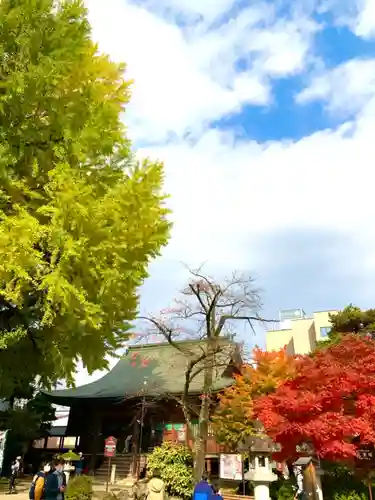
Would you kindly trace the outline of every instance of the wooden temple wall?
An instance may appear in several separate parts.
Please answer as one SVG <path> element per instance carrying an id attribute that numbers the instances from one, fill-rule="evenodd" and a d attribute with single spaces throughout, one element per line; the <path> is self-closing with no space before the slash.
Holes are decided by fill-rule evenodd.
<path id="1" fill-rule="evenodd" d="M 104 439 L 110 435 L 114 435 L 118 440 L 118 453 L 123 453 L 124 442 L 126 435 L 133 432 L 131 423 L 135 418 L 135 413 L 128 403 L 110 406 L 94 407 L 79 406 L 71 409 L 66 436 L 74 436 L 79 437 L 79 445 L 75 447 L 86 454 L 102 454 L 104 449 Z M 150 426 L 158 437 L 158 443 L 152 443 L 153 447 L 163 441 L 170 441 L 183 444 L 193 449 L 193 435 L 186 425 L 180 408 L 172 404 L 160 405 L 162 408 L 155 407 L 151 415 L 145 417 L 145 427 Z M 209 437 L 206 450 L 207 454 L 216 455 L 226 450 L 216 442 L 212 429 L 209 429 Z M 193 428 L 194 433 L 198 431 L 197 422 Z"/>

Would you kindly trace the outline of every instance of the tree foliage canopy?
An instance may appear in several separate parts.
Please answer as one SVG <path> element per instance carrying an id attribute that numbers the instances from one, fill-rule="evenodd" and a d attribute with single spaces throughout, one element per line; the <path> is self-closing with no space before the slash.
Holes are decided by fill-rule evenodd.
<path id="1" fill-rule="evenodd" d="M 343 335 L 352 333 L 355 334 L 373 337 L 375 333 L 375 309 L 362 310 L 354 305 L 350 304 L 341 311 L 335 314 L 330 314 L 330 320 L 332 327 L 328 335 L 328 339 L 318 342 L 318 349 L 325 348 L 329 345 L 339 342 Z"/>
<path id="2" fill-rule="evenodd" d="M 135 318 L 137 303 L 137 289 L 147 275 L 147 264 L 168 240 L 169 226 L 162 192 L 163 170 L 161 163 L 135 160 L 121 120 L 129 95 L 129 83 L 123 78 L 124 66 L 115 64 L 99 52 L 93 42 L 85 10 L 80 0 L 68 0 L 56 3 L 52 0 L 1 0 L 0 5 L 0 376 L 1 396 L 11 393 L 14 387 L 39 374 L 45 384 L 60 377 L 70 380 L 79 356 L 90 371 L 104 367 L 106 355 L 114 352 L 127 337 L 129 321 Z"/>
<path id="3" fill-rule="evenodd" d="M 28 445 L 31 440 L 37 439 L 46 436 L 51 426 L 51 422 L 55 420 L 55 411 L 52 406 L 42 394 L 35 394 L 35 388 L 30 385 L 28 389 L 18 393 L 17 398 L 12 398 L 11 401 L 5 401 L 4 410 L 0 411 L 0 429 L 9 429 L 13 440 L 20 444 Z"/>
<path id="4" fill-rule="evenodd" d="M 161 478 L 165 481 L 167 493 L 172 496 L 184 499 L 191 498 L 193 490 L 193 458 L 189 449 L 182 445 L 167 441 L 160 446 L 155 448 L 152 453 L 148 456 L 147 463 L 147 470 L 151 473 L 157 470 L 161 473 Z"/>
<path id="5" fill-rule="evenodd" d="M 367 446 L 372 447 L 375 442 L 375 341 L 352 333 L 343 337 L 338 343 L 316 353 L 313 357 L 305 356 L 297 360 L 295 377 L 278 387 L 274 393 L 261 398 L 255 404 L 256 414 L 263 424 L 268 435 L 282 445 L 281 458 L 294 458 L 297 447 L 305 444 L 312 445 L 318 456 L 327 460 L 356 461 L 358 457 L 358 451 Z"/>
<path id="6" fill-rule="evenodd" d="M 213 417 L 213 424 L 218 441 L 227 444 L 234 452 L 239 443 L 245 440 L 245 438 L 257 432 L 254 413 L 254 401 L 261 396 L 271 393 L 277 389 L 279 385 L 293 376 L 295 371 L 295 362 L 293 357 L 288 356 L 285 349 L 275 352 L 265 352 L 257 348 L 253 352 L 253 364 L 243 365 L 241 374 L 235 376 L 235 383 L 223 391 L 219 396 L 218 406 Z"/>

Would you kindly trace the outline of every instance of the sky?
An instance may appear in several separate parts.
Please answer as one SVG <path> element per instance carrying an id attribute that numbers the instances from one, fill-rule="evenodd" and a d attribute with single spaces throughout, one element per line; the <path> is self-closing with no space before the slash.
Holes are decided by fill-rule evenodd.
<path id="1" fill-rule="evenodd" d="M 340 309 L 351 302 L 362 307 L 375 306 L 375 203 L 373 199 L 375 136 L 375 0 L 273 0 L 246 2 L 242 0 L 86 0 L 95 41 L 113 60 L 127 62 L 127 77 L 133 80 L 132 99 L 124 117 L 128 132 L 139 155 L 161 160 L 165 163 L 165 187 L 174 225 L 170 242 L 159 259 L 150 265 L 150 276 L 141 290 L 141 311 L 151 313 L 168 307 L 187 277 L 183 263 L 193 267 L 206 262 L 206 271 L 219 278 L 236 270 L 251 272 L 262 290 L 263 316 L 274 319 L 280 309 L 302 308 L 308 313 L 319 310 Z M 264 345 L 264 328 L 248 340 L 249 344 Z M 92 379 L 81 369 L 76 379 L 79 385 Z"/>

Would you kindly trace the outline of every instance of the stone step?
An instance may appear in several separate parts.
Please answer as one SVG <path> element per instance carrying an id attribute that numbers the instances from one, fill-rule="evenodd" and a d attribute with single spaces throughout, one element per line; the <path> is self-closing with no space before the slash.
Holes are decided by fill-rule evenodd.
<path id="1" fill-rule="evenodd" d="M 113 457 L 111 460 L 111 467 L 116 464 L 116 480 L 122 479 L 131 475 L 132 475 L 132 471 L 133 455 L 129 454 Z M 106 480 L 108 476 L 108 458 L 105 458 L 103 463 L 101 465 L 95 472 L 95 478 L 99 480 Z M 142 469 L 146 462 L 147 458 L 144 454 L 140 458 L 140 468 Z"/>

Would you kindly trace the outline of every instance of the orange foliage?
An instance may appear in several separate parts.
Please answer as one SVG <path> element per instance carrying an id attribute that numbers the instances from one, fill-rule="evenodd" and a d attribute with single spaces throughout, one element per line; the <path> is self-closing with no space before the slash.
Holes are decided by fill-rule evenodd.
<path id="1" fill-rule="evenodd" d="M 311 444 L 319 457 L 329 460 L 348 461 L 356 462 L 362 448 L 374 450 L 375 442 L 375 342 L 371 339 L 364 338 L 359 335 L 346 335 L 338 342 L 310 356 L 304 356 L 298 361 L 295 377 L 278 388 L 275 392 L 257 400 L 255 409 L 259 418 L 262 422 L 268 435 L 282 446 L 279 458 L 294 458 L 297 447 L 305 443 Z"/>
<path id="2" fill-rule="evenodd" d="M 295 370 L 295 359 L 287 354 L 285 349 L 275 352 L 265 352 L 258 348 L 253 350 L 253 364 L 243 365 L 240 376 L 236 374 L 234 384 L 223 391 L 219 396 L 218 406 L 212 421 L 218 441 L 227 444 L 233 451 L 238 444 L 248 436 L 254 434 L 254 401 L 259 397 L 272 393 L 285 381 L 293 377 Z"/>

